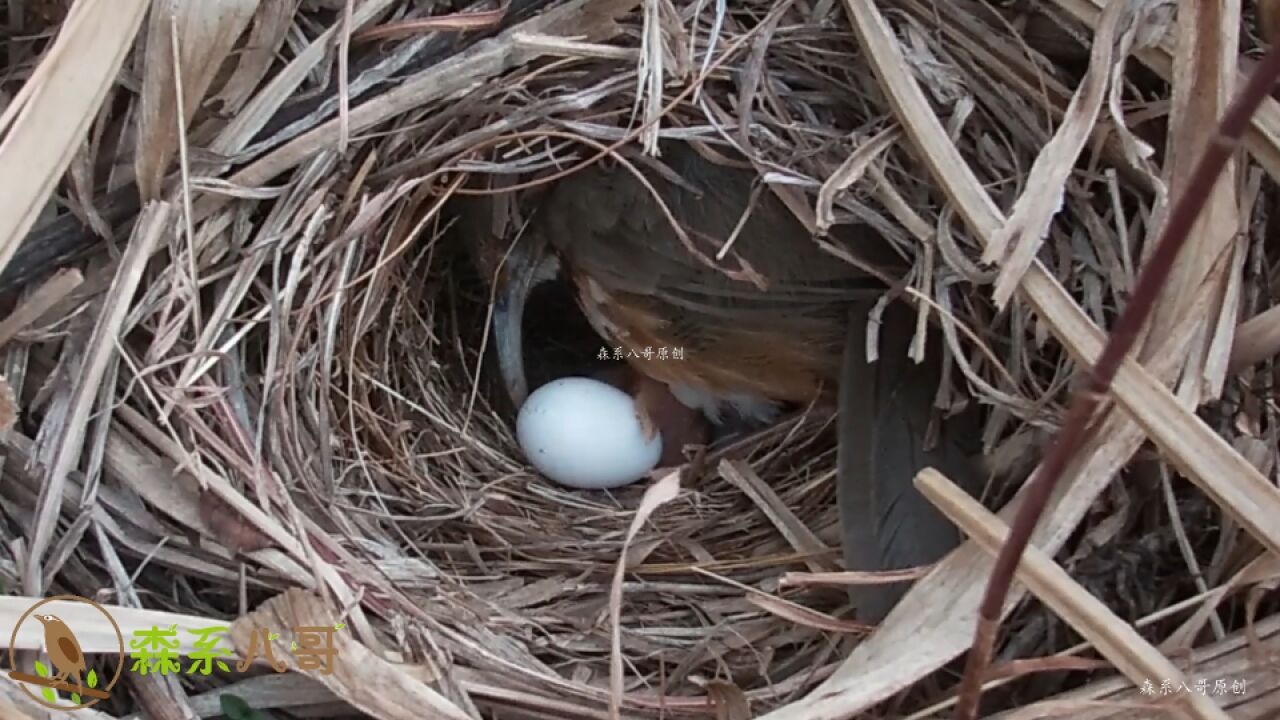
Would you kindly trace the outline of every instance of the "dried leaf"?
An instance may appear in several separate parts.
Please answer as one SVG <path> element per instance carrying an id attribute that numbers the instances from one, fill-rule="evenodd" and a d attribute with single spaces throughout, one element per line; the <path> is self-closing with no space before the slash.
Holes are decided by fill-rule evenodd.
<path id="1" fill-rule="evenodd" d="M 217 2 L 198 0 L 176 0 L 156 7 L 149 20 L 137 145 L 139 150 L 135 164 L 137 182 L 143 199 L 158 198 L 179 142 L 178 132 L 184 132 L 200 107 L 212 83 L 235 44 L 256 12 L 260 0 L 224 0 Z M 180 104 L 176 89 L 180 82 L 182 89 Z M 177 68 L 173 46 L 177 42 Z"/>
<path id="2" fill-rule="evenodd" d="M 320 682 L 336 695 L 360 711 L 384 720 L 416 720 L 423 717 L 444 718 L 450 720 L 470 720 L 467 714 L 439 693 L 405 670 L 383 659 L 352 638 L 349 630 L 324 631 L 337 625 L 337 616 L 315 595 L 295 588 L 269 599 L 257 609 L 239 618 L 232 624 L 229 636 L 240 657 L 250 657 L 249 649 L 257 644 L 259 660 L 264 660 L 262 635 L 267 635 L 275 661 Z M 298 647 L 308 647 L 298 630 L 305 628 L 324 633 L 320 636 L 331 640 L 334 653 L 327 668 L 323 665 L 306 669 L 300 665 Z"/>
<path id="3" fill-rule="evenodd" d="M 716 720 L 750 720 L 752 716 L 750 710 L 750 702 L 746 695 L 741 688 L 734 684 L 721 681 L 708 681 L 704 686 L 708 696 L 713 704 Z"/>
<path id="4" fill-rule="evenodd" d="M 621 650 L 621 623 L 622 583 L 626 565 L 627 549 L 642 525 L 657 508 L 678 496 L 680 486 L 679 471 L 672 471 L 647 488 L 636 510 L 623 544 L 623 551 L 617 563 L 610 591 L 609 608 L 611 631 L 611 656 L 610 660 L 609 705 L 610 716 L 616 720 L 620 717 L 623 677 L 623 664 Z"/>
<path id="5" fill-rule="evenodd" d="M 246 553 L 264 549 L 272 545 L 270 538 L 230 506 L 210 489 L 203 489 L 200 494 L 199 506 L 200 518 L 207 527 L 216 541 L 234 552 Z"/>
<path id="6" fill-rule="evenodd" d="M 1089 68 L 1066 110 L 1062 124 L 1038 156 L 1025 182 L 1025 188 L 1004 223 L 990 238 L 983 255 L 984 262 L 1000 261 L 1002 266 L 994 287 L 994 300 L 999 308 L 1005 307 L 1034 259 L 1054 217 L 1063 208 L 1067 182 L 1092 131 L 1107 94 L 1108 80 L 1117 64 L 1122 65 L 1135 45 L 1138 33 L 1148 21 L 1148 15 L 1154 11 L 1153 4 L 1132 0 L 1117 1 L 1106 5 L 1093 44 Z"/>
<path id="7" fill-rule="evenodd" d="M 7 266 L 15 250 L 44 208 L 86 135 L 118 73 L 138 31 L 150 0 L 77 0 L 48 53 L 0 120 L 0 131 L 11 119 L 12 125 L 0 145 L 0 220 L 0 270 Z"/>

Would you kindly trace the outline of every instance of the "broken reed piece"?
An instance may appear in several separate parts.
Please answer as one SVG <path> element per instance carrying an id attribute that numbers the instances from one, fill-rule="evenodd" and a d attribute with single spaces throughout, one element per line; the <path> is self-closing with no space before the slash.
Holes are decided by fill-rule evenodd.
<path id="1" fill-rule="evenodd" d="M 1230 358 L 1229 373 L 1233 374 L 1280 354 L 1280 304 L 1254 316 L 1240 325 L 1236 331 L 1236 337 Z"/>
<path id="2" fill-rule="evenodd" d="M 1088 371 L 1088 381 L 1074 393 L 1067 415 L 1038 472 L 1028 481 L 1023 502 L 1016 513 L 1007 541 L 997 557 L 980 609 L 975 635 L 961 683 L 954 719 L 971 720 L 977 715 L 983 679 L 990 662 L 999 625 L 999 618 L 1018 564 L 1036 524 L 1068 463 L 1089 435 L 1094 412 L 1146 322 L 1175 261 L 1227 160 L 1238 146 L 1246 126 L 1263 99 L 1268 97 L 1280 76 L 1280 0 L 1271 0 L 1258 2 L 1260 23 L 1269 38 L 1267 51 L 1245 85 L 1224 114 L 1190 176 L 1186 191 L 1173 205 L 1153 252 L 1139 274 L 1131 299 L 1117 321 L 1097 362 Z"/>

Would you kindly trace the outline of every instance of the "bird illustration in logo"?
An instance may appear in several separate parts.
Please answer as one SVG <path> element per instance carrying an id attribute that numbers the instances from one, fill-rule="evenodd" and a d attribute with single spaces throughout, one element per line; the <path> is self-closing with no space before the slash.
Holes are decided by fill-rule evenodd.
<path id="1" fill-rule="evenodd" d="M 84 655 L 75 636 L 66 623 L 56 616 L 48 614 L 36 614 L 32 616 L 43 625 L 45 649 L 58 672 L 52 680 L 66 682 L 69 675 L 74 677 L 76 686 L 83 687 L 82 674 L 86 669 Z"/>

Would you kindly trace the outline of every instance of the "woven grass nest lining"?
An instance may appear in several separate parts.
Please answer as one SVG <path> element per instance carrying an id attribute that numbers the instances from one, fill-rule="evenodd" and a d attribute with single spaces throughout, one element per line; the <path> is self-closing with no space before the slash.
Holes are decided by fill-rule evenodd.
<path id="1" fill-rule="evenodd" d="M 655 14 L 627 13 L 616 32 L 584 28 L 597 41 L 628 50 L 613 58 L 549 57 L 529 62 L 462 94 L 425 102 L 352 135 L 346 153 L 307 153 L 290 176 L 259 180 L 260 188 L 219 185 L 229 169 L 196 176 L 195 259 L 175 232 L 125 325 L 134 329 L 121 362 L 110 370 L 125 397 L 107 453 L 102 494 L 132 495 L 106 512 L 146 511 L 110 537 L 120 554 L 142 563 L 136 583 L 150 603 L 189 613 L 235 616 L 243 583 L 251 604 L 319 576 L 356 617 L 355 631 L 441 670 L 444 693 L 517 718 L 553 708 L 567 716 L 601 717 L 611 656 L 610 585 L 619 556 L 627 556 L 619 626 L 628 716 L 708 713 L 707 698 L 743 693 L 756 713 L 799 699 L 832 673 L 859 638 L 838 616 L 848 602 L 839 589 L 778 584 L 787 572 L 835 568 L 836 555 L 810 553 L 780 529 L 801 526 L 829 548 L 837 548 L 830 418 L 814 414 L 789 420 L 732 453 L 744 463 L 718 466 L 661 508 L 626 542 L 643 487 L 607 494 L 569 491 L 529 475 L 481 365 L 488 290 L 468 274 L 446 201 L 460 170 L 517 177 L 581 163 L 664 106 L 709 67 L 700 94 L 687 93 L 655 126 L 655 134 L 744 150 L 764 176 L 808 210 L 823 205 L 822 185 L 871 146 L 857 183 L 834 196 L 834 219 L 868 223 L 917 263 L 911 285 L 941 317 L 961 362 L 940 393 L 940 403 L 988 404 L 987 439 L 997 465 L 1014 475 L 1040 429 L 1054 428 L 1072 368 L 1045 326 L 1019 302 L 998 313 L 990 301 L 993 273 L 979 262 L 981 251 L 903 138 L 890 134 L 895 118 L 842 13 L 812 26 L 801 3 L 743 3 L 721 18 L 710 3 L 654 3 Z M 906 0 L 882 4 L 912 67 L 965 160 L 1001 208 L 1011 206 L 1059 120 L 1049 121 L 1045 97 L 1063 107 L 1078 76 L 1032 57 L 1000 23 L 965 4 L 925 7 Z M 1094 163 L 1121 168 L 1113 177 L 1073 174 L 1040 261 L 1102 327 L 1131 287 L 1138 238 L 1146 237 L 1157 172 L 1121 123 Z M 206 493 L 198 518 L 185 508 L 159 505 L 124 469 L 114 438 L 130 438 L 141 457 L 194 457 L 294 537 L 321 532 L 330 544 L 310 568 L 276 549 L 232 554 L 263 542 L 262 530 L 224 521 Z M 332 103 L 253 143 L 241 159 L 252 166 L 333 115 Z M 1115 496 L 1085 528 L 1086 538 L 1136 543 L 1144 524 L 1111 527 L 1127 507 Z M 93 582 L 109 583 L 88 547 L 60 580 L 87 594 Z M 1145 593 L 1173 602 L 1191 594 L 1189 581 L 1145 578 Z M 227 120 L 198 114 L 191 137 L 214 137 Z M 658 102 L 643 77 L 659 55 L 666 89 Z M 1154 567 L 1180 566 L 1171 541 L 1156 543 Z M 412 39 L 383 49 L 395 62 L 407 62 Z M 352 81 L 352 107 L 380 92 Z M 54 378 L 69 374 L 77 353 L 64 351 Z M 921 707 L 942 695 L 923 689 L 909 701 Z M 57 423 L 46 422 L 36 443 L 47 448 Z M 760 499 L 760 487 L 777 495 L 782 514 Z M 1205 500 L 1182 498 L 1184 511 L 1203 512 Z M 1107 578 L 1099 595 L 1131 589 Z M 206 284 L 193 303 L 192 268 Z M 52 408 L 65 391 L 45 388 Z M 648 47 L 660 25 L 661 54 Z M 338 580 L 316 568 L 337 564 Z M 168 532 L 163 552 L 147 553 Z"/>

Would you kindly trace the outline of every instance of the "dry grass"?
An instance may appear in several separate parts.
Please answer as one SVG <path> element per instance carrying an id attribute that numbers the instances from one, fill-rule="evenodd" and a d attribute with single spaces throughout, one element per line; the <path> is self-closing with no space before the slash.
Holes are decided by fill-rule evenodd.
<path id="1" fill-rule="evenodd" d="M 1006 519 L 1043 440 L 1058 425 L 1077 363 L 1093 361 L 1168 208 L 1237 82 L 1237 33 L 1256 48 L 1240 3 L 1057 0 L 1040 15 L 968 2 L 578 0 L 514 2 L 502 26 L 492 6 L 435 8 L 391 0 L 242 0 L 228 3 L 10 2 L 0 65 L 0 258 L 10 258 L 50 202 L 116 242 L 98 244 L 78 274 L 38 275 L 3 310 L 0 372 L 17 399 L 18 424 L 1 429 L 0 584 L 18 597 L 73 592 L 117 606 L 129 629 L 173 622 L 234 621 L 230 642 L 243 654 L 255 629 L 343 622 L 338 673 L 325 677 L 289 661 L 289 672 L 172 679 L 131 674 L 101 717 L 217 715 L 227 692 L 259 709 L 312 716 L 567 718 L 765 716 L 779 720 L 946 712 L 956 685 L 947 665 L 969 647 L 999 523 L 956 499 L 957 519 L 977 537 L 938 565 L 873 634 L 848 620 L 840 583 L 830 418 L 811 412 L 709 457 L 702 476 L 676 489 L 675 478 L 611 493 L 579 493 L 538 480 L 524 464 L 483 362 L 488 293 L 467 264 L 448 204 L 469 173 L 532 187 L 610 151 L 641 148 L 664 136 L 744 149 L 760 174 L 810 228 L 866 222 L 916 264 L 907 289 L 925 320 L 940 323 L 957 364 L 938 396 L 942 407 L 981 402 L 994 477 L 985 500 Z M 1268 100 L 1176 271 L 1138 359 L 1122 366 L 1100 424 L 1033 536 L 985 709 L 1021 718 L 1037 708 L 1071 717 L 1150 717 L 1155 699 L 1123 690 L 1106 669 L 1137 675 L 1173 667 L 1190 677 L 1249 678 L 1249 695 L 1175 700 L 1196 717 L 1253 716 L 1278 686 L 1274 590 L 1280 544 L 1275 373 L 1277 248 L 1269 233 L 1280 161 L 1280 104 Z M 20 688 L 1 678 L 0 716 L 36 717 Z M 3 628 L 30 604 L 16 596 L 0 603 Z M 94 633 L 85 650 L 110 653 L 113 638 Z M 295 636 L 283 631 L 274 643 L 284 656 Z"/>

